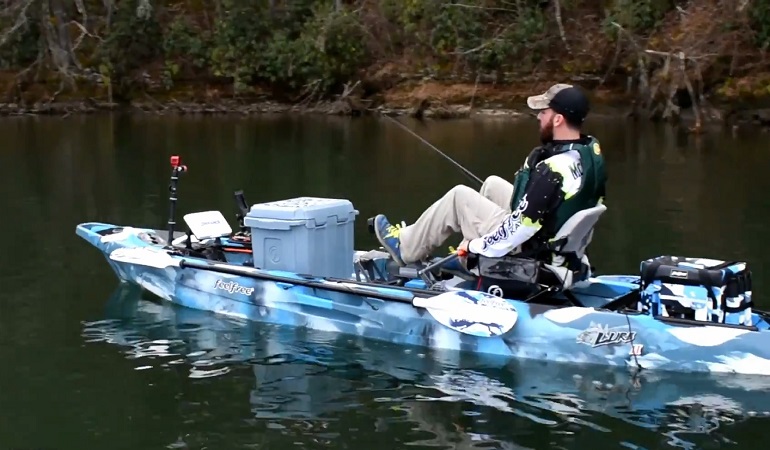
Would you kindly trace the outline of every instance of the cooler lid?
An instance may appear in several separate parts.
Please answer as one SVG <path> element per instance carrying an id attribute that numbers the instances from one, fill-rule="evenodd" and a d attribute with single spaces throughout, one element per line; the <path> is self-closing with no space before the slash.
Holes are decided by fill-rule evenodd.
<path id="1" fill-rule="evenodd" d="M 247 215 L 248 218 L 259 219 L 302 221 L 314 220 L 316 225 L 323 225 L 330 216 L 336 216 L 338 221 L 347 221 L 352 213 L 356 213 L 350 200 L 312 197 L 299 197 L 290 199 L 257 204 L 253 205 Z"/>

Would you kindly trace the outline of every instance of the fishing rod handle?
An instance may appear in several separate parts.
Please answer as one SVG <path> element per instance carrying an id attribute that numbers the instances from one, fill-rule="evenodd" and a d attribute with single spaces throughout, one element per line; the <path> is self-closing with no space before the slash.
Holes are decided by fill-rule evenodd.
<path id="1" fill-rule="evenodd" d="M 459 248 L 455 253 L 448 255 L 418 271 L 418 275 L 421 276 L 426 273 L 451 261 L 459 257 L 463 257 L 467 256 L 468 252 Z"/>

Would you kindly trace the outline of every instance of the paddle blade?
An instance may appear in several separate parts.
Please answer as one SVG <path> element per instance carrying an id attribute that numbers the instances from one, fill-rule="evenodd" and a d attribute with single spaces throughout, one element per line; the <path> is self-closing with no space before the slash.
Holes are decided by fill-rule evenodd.
<path id="1" fill-rule="evenodd" d="M 163 269 L 167 267 L 178 266 L 180 261 L 170 256 L 166 251 L 149 247 L 126 247 L 116 249 L 109 254 L 109 258 L 114 261 L 124 263 L 138 265 L 147 267 Z"/>
<path id="2" fill-rule="evenodd" d="M 515 308 L 506 300 L 483 292 L 471 291 L 451 291 L 429 298 L 416 298 L 413 302 L 414 306 L 427 309 L 433 318 L 440 323 L 458 332 L 480 337 L 488 337 L 499 336 L 506 333 L 512 329 L 518 318 L 518 314 Z"/>

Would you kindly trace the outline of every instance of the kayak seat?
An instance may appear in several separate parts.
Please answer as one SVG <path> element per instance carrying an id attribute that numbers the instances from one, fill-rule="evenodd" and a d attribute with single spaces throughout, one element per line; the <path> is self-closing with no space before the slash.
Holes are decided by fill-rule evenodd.
<path id="1" fill-rule="evenodd" d="M 551 272 L 558 278 L 565 289 L 571 287 L 575 282 L 587 279 L 591 273 L 591 267 L 586 251 L 592 240 L 596 224 L 601 216 L 608 209 L 602 203 L 595 206 L 578 212 L 568 219 L 551 241 L 550 247 L 554 255 L 551 264 L 544 264 L 545 268 Z M 577 264 L 570 264 L 571 260 Z"/>
<path id="2" fill-rule="evenodd" d="M 494 258 L 479 256 L 472 270 L 478 277 L 477 289 L 498 295 L 521 297 L 536 293 L 544 288 L 556 287 L 562 290 L 567 289 L 577 282 L 587 279 L 591 274 L 591 268 L 586 252 L 588 246 L 592 240 L 595 226 L 599 218 L 608 209 L 605 205 L 599 204 L 594 207 L 580 211 L 567 220 L 549 243 L 546 250 L 552 254 L 551 262 L 547 263 L 534 257 L 523 254 L 511 254 Z"/>

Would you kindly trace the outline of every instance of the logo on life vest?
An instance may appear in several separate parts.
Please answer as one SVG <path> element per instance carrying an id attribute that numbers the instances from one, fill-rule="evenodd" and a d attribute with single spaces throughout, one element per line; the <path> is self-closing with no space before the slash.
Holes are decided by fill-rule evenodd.
<path id="1" fill-rule="evenodd" d="M 569 169 L 573 178 L 573 179 L 577 180 L 578 179 L 582 176 L 584 172 L 582 163 L 578 160 L 569 167 Z"/>
<path id="2" fill-rule="evenodd" d="M 593 147 L 593 151 L 596 155 L 600 155 L 601 153 L 601 151 L 600 146 L 598 142 L 595 142 L 592 147 Z"/>

